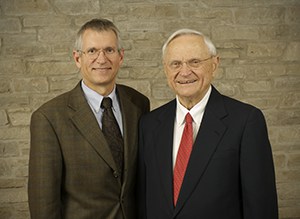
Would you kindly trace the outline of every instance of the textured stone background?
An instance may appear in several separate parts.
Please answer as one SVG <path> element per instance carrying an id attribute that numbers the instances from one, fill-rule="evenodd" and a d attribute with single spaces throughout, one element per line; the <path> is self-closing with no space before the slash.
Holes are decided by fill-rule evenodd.
<path id="1" fill-rule="evenodd" d="M 44 102 L 74 87 L 80 77 L 72 58 L 72 47 L 76 31 L 86 21 L 95 17 L 104 17 L 113 20 L 122 32 L 125 49 L 125 62 L 119 74 L 118 81 L 136 88 L 151 99 L 152 108 L 156 108 L 174 97 L 167 85 L 162 68 L 160 52 L 161 46 L 169 34 L 179 28 L 195 28 L 210 36 L 215 43 L 221 57 L 221 65 L 214 85 L 225 94 L 254 105 L 262 109 L 266 117 L 275 160 L 279 203 L 280 219 L 300 218 L 300 52 L 300 0 L 167 0 L 35 0 L 0 0 L 0 219 L 29 219 L 27 199 L 27 186 L 29 143 L 29 125 L 31 113 Z"/>

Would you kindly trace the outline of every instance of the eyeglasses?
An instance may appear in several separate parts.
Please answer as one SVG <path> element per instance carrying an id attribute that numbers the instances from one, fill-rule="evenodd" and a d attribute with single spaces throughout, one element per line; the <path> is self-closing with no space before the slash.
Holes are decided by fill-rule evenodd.
<path id="1" fill-rule="evenodd" d="M 91 48 L 85 51 L 77 50 L 77 51 L 86 55 L 89 59 L 94 60 L 98 58 L 102 51 L 105 56 L 105 57 L 109 58 L 116 54 L 119 50 L 116 49 L 112 47 L 106 47 L 108 48 L 101 49 Z"/>
<path id="2" fill-rule="evenodd" d="M 176 61 L 176 60 L 169 63 L 168 66 L 170 69 L 175 71 L 176 70 L 180 70 L 185 62 L 189 68 L 196 69 L 200 67 L 204 62 L 214 57 L 212 56 L 206 59 L 201 60 L 199 59 L 191 59 L 184 62 L 180 61 Z"/>

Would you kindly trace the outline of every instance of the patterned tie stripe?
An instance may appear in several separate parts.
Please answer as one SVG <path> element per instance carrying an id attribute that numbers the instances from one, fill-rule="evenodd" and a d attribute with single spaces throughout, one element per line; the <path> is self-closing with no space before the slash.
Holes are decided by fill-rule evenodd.
<path id="1" fill-rule="evenodd" d="M 123 138 L 118 124 L 112 110 L 112 102 L 111 98 L 107 97 L 104 97 L 101 104 L 101 108 L 103 108 L 104 109 L 102 117 L 102 130 L 105 137 L 109 145 L 114 159 L 116 163 L 118 169 L 120 173 L 122 173 L 123 167 L 123 143 Z"/>

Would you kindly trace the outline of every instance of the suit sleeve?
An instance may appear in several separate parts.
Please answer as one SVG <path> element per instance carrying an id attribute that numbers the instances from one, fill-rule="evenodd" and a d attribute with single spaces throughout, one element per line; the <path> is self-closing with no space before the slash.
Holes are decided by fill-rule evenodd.
<path id="1" fill-rule="evenodd" d="M 240 166 L 242 188 L 243 208 L 244 218 L 247 219 L 277 219 L 278 217 L 277 195 L 276 191 L 274 167 L 271 148 L 268 136 L 266 124 L 264 117 L 261 111 L 257 109 L 253 109 L 249 116 L 243 135 L 241 143 L 241 168 Z"/>
<path id="2" fill-rule="evenodd" d="M 137 186 L 137 190 L 138 216 L 139 219 L 146 219 L 146 187 L 145 182 L 146 184 L 146 178 L 145 180 L 146 175 L 145 170 L 146 172 L 144 157 L 144 152 L 143 133 L 142 129 L 143 125 L 143 121 L 141 118 L 139 125 L 139 138 L 138 157 L 138 169 Z"/>
<path id="3" fill-rule="evenodd" d="M 60 151 L 59 142 L 55 132 L 50 122 L 42 113 L 38 111 L 32 114 L 30 129 L 31 137 L 29 168 L 28 195 L 29 199 L 29 206 L 31 217 L 33 219 L 39 219 L 43 218 L 52 219 L 61 219 L 61 196 L 60 192 L 61 188 L 62 164 L 61 152 Z"/>

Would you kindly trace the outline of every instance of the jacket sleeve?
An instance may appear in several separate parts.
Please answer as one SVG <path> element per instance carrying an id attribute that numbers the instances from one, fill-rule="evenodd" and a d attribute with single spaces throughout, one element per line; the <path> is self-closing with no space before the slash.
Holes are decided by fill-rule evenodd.
<path id="1" fill-rule="evenodd" d="M 245 129 L 243 133 L 241 144 L 240 168 L 241 174 L 242 193 L 244 218 L 247 219 L 277 219 L 278 217 L 277 195 L 275 181 L 275 177 L 272 153 L 267 131 L 266 123 L 263 115 L 261 111 L 255 108 L 254 108 L 249 115 Z"/>
<path id="2" fill-rule="evenodd" d="M 144 148 L 143 139 L 143 133 L 142 129 L 143 123 L 141 118 L 139 125 L 139 136 L 138 159 L 138 165 L 137 184 L 137 190 L 138 216 L 139 219 L 146 219 L 146 187 L 145 182 L 146 184 L 146 178 L 145 180 L 146 175 L 145 171 L 146 171 L 144 159 L 144 151 L 143 146 Z"/>
<path id="3" fill-rule="evenodd" d="M 31 138 L 29 166 L 29 170 L 28 193 L 30 214 L 32 219 L 38 219 L 42 218 L 53 219 L 61 219 L 61 193 L 60 195 L 61 187 L 62 165 L 62 158 L 58 139 L 50 121 L 39 110 L 32 115 L 30 127 Z"/>

